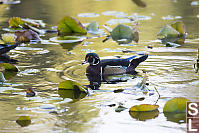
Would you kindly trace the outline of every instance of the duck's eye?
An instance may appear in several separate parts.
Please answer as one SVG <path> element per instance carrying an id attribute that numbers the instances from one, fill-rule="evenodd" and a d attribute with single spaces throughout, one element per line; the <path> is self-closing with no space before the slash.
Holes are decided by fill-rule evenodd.
<path id="1" fill-rule="evenodd" d="M 88 62 L 93 62 L 93 57 L 91 55 L 88 59 Z"/>

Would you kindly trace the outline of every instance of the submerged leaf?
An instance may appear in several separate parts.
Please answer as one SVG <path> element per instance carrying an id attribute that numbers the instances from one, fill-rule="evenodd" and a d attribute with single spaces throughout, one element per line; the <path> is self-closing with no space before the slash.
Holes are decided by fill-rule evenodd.
<path id="1" fill-rule="evenodd" d="M 58 35 L 61 36 L 65 36 L 74 34 L 78 34 L 83 35 L 87 34 L 87 32 L 83 26 L 79 21 L 72 17 L 68 16 L 67 16 L 63 18 L 62 18 L 58 25 L 57 30 L 58 28 Z"/>
<path id="2" fill-rule="evenodd" d="M 28 116 L 20 116 L 16 121 L 16 123 L 20 125 L 22 127 L 23 127 L 27 126 L 31 124 L 31 118 Z"/>
<path id="3" fill-rule="evenodd" d="M 137 112 L 142 111 L 153 111 L 158 109 L 160 107 L 157 105 L 146 104 L 142 104 L 140 105 L 136 105 L 132 107 L 131 107 L 129 111 L 139 111 Z"/>
<path id="4" fill-rule="evenodd" d="M 186 102 L 190 100 L 187 99 L 182 97 L 176 97 L 166 102 L 165 106 L 164 104 L 163 112 L 186 112 Z"/>
<path id="5" fill-rule="evenodd" d="M 16 43 L 16 35 L 12 33 L 6 33 L 1 35 L 4 42 L 8 44 L 12 44 Z"/>
<path id="6" fill-rule="evenodd" d="M 145 121 L 149 119 L 153 119 L 157 117 L 158 117 L 159 113 L 159 111 L 158 110 L 155 110 L 151 111 L 146 111 L 142 112 L 140 111 L 141 112 L 131 111 L 129 113 L 131 117 L 141 121 Z"/>

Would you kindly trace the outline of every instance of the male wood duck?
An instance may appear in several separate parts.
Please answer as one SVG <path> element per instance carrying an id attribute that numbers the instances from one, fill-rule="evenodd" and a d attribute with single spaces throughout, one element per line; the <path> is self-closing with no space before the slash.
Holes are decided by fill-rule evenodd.
<path id="1" fill-rule="evenodd" d="M 108 59 L 100 60 L 99 56 L 95 53 L 88 53 L 85 58 L 85 61 L 81 64 L 89 63 L 89 65 L 86 70 L 86 74 L 88 79 L 90 82 L 90 83 L 89 87 L 92 89 L 99 89 L 101 82 L 104 82 L 104 76 L 113 75 L 130 74 L 134 75 L 138 73 L 135 70 L 135 69 L 141 62 L 145 61 L 148 57 L 148 55 L 147 54 L 142 56 L 138 58 L 134 58 L 137 56 L 132 56 L 128 58 L 124 59 Z"/>
<path id="2" fill-rule="evenodd" d="M 7 54 L 9 51 L 15 48 L 20 44 L 17 43 L 13 45 L 4 44 L 0 44 L 0 63 L 7 63 L 12 62 L 16 62 L 16 60 L 12 59 L 10 59 L 10 58 Z"/>

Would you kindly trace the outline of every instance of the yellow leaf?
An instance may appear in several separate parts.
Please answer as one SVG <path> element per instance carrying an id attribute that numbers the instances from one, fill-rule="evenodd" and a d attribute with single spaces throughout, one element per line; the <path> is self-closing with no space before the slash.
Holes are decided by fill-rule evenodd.
<path id="1" fill-rule="evenodd" d="M 16 123 L 20 125 L 22 127 L 23 127 L 27 126 L 31 124 L 31 118 L 28 116 L 20 116 L 16 121 Z"/>
<path id="2" fill-rule="evenodd" d="M 132 107 L 131 107 L 129 111 L 153 111 L 157 109 L 158 109 L 159 105 L 143 104 L 139 105 L 136 105 Z"/>
<path id="3" fill-rule="evenodd" d="M 135 111 L 132 112 L 131 110 L 129 113 L 131 116 L 131 117 L 141 121 L 146 121 L 144 120 L 152 119 L 158 116 L 159 115 L 159 111 L 157 110 L 153 110 L 155 111 L 145 111 L 143 112 L 139 111 L 141 112 Z"/>
<path id="4" fill-rule="evenodd" d="M 163 112 L 186 112 L 186 102 L 190 100 L 187 99 L 182 97 L 176 97 L 166 102 L 165 106 L 164 104 Z"/>
<path id="5" fill-rule="evenodd" d="M 182 21 L 178 21 L 172 24 L 170 25 L 181 34 L 185 34 L 185 27 L 183 22 Z"/>

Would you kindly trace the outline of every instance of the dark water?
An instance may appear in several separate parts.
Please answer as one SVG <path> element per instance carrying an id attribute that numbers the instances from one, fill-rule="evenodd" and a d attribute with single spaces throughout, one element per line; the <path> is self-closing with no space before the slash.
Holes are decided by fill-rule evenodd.
<path id="1" fill-rule="evenodd" d="M 186 123 L 179 124 L 165 117 L 162 110 L 164 105 L 167 100 L 173 97 L 180 96 L 185 97 L 191 100 L 198 100 L 199 91 L 198 90 L 199 85 L 198 74 L 194 73 L 193 66 L 197 57 L 197 51 L 199 42 L 198 37 L 199 18 L 197 18 L 199 6 L 191 6 L 191 1 L 183 0 L 169 0 L 165 1 L 159 0 L 145 0 L 146 7 L 142 8 L 138 6 L 130 0 L 66 0 L 22 0 L 20 5 L 0 5 L 0 28 L 8 26 L 7 22 L 10 17 L 17 16 L 25 18 L 40 19 L 50 26 L 55 26 L 61 18 L 68 15 L 73 16 L 83 23 L 88 23 L 94 20 L 98 22 L 101 29 L 103 24 L 108 23 L 110 27 L 114 27 L 112 19 L 124 19 L 122 21 L 127 21 L 123 16 L 131 15 L 137 13 L 138 16 L 144 15 L 143 20 L 139 20 L 140 40 L 138 44 L 133 43 L 130 45 L 119 45 L 111 40 L 104 43 L 101 42 L 105 37 L 96 38 L 87 40 L 73 47 L 65 46 L 57 44 L 25 44 L 10 53 L 11 57 L 19 61 L 17 65 L 20 71 L 14 78 L 7 80 L 5 86 L 0 88 L 0 131 L 3 132 L 91 132 L 119 132 L 153 132 L 170 133 L 168 132 L 182 133 L 186 132 Z M 122 102 L 125 107 L 129 108 L 134 105 L 143 103 L 154 104 L 158 95 L 148 96 L 143 94 L 137 89 L 128 93 L 114 93 L 109 90 L 132 88 L 142 79 L 140 78 L 117 84 L 102 84 L 101 89 L 106 91 L 95 93 L 81 100 L 74 102 L 67 98 L 64 100 L 58 95 L 57 88 L 57 84 L 66 79 L 71 79 L 83 84 L 89 84 L 85 75 L 86 65 L 82 66 L 81 63 L 84 59 L 86 52 L 92 51 L 97 53 L 103 58 L 119 56 L 126 57 L 137 53 L 123 53 L 122 50 L 129 50 L 139 52 L 148 52 L 151 56 L 137 68 L 138 71 L 145 70 L 149 71 L 149 88 L 153 90 L 155 85 L 162 97 L 166 97 L 159 100 L 157 104 L 160 105 L 158 117 L 144 121 L 139 121 L 133 118 L 129 114 L 128 109 L 119 113 L 115 112 L 115 108 Z M 177 48 L 171 47 L 166 47 L 157 41 L 157 34 L 163 25 L 171 23 L 179 19 L 185 23 L 188 38 L 184 44 Z M 32 123 L 28 126 L 22 128 L 15 122 L 18 117 L 24 115 L 31 116 Z M 25 98 L 25 90 L 29 87 L 36 88 L 37 96 L 32 98 Z M 93 17 L 83 17 L 83 13 L 92 13 Z M 135 99 L 141 97 L 146 97 L 145 101 L 136 101 Z M 147 45 L 153 45 L 154 49 L 148 49 Z M 115 11 L 114 15 L 110 15 L 108 11 Z M 114 107 L 105 106 L 110 104 L 117 104 Z M 48 35 L 42 39 L 48 39 L 52 35 Z M 57 113 L 48 113 L 50 112 L 59 112 Z"/>

